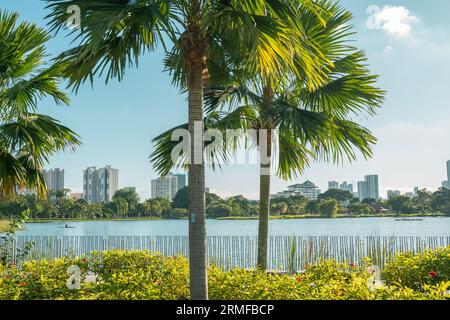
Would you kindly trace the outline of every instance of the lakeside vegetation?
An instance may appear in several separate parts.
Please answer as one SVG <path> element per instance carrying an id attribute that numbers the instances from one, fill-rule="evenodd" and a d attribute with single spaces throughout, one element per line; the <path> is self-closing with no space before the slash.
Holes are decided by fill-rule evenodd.
<path id="1" fill-rule="evenodd" d="M 127 189 L 120 190 L 115 194 L 111 203 L 101 204 L 89 204 L 84 200 L 76 200 L 67 196 L 67 191 L 50 191 L 47 198 L 39 198 L 34 195 L 18 195 L 11 201 L 0 204 L 0 219 L 10 219 L 20 216 L 23 211 L 28 210 L 29 222 L 47 222 L 67 220 L 79 221 L 100 220 L 149 220 L 172 219 L 188 219 L 188 189 L 184 188 L 179 191 L 172 202 L 162 198 L 145 200 L 141 202 L 136 192 Z M 439 216 L 450 216 L 450 190 L 442 189 L 433 193 L 423 190 L 419 190 L 416 197 L 412 198 L 401 196 L 392 197 L 388 200 L 367 199 L 360 201 L 349 192 L 331 189 L 319 196 L 317 200 L 310 200 L 301 196 L 295 196 L 284 198 L 275 198 L 271 200 L 271 211 L 270 219 L 342 218 L 385 217 L 404 217 L 409 218 Z M 255 200 L 249 200 L 242 196 L 237 196 L 224 199 L 212 193 L 206 193 L 206 206 L 207 218 L 211 219 L 232 220 L 245 220 L 258 219 L 259 202 Z"/>
<path id="2" fill-rule="evenodd" d="M 10 227 L 11 222 L 8 220 L 0 220 L 0 233 L 8 231 Z"/>
<path id="3" fill-rule="evenodd" d="M 238 269 L 224 270 L 213 265 L 208 268 L 208 279 L 209 295 L 210 299 L 231 300 L 406 300 L 444 300 L 450 298 L 450 247 L 433 250 L 429 250 L 421 254 L 403 253 L 397 255 L 378 272 L 372 265 L 370 259 L 355 263 L 339 263 L 334 260 L 324 260 L 308 266 L 301 272 L 295 270 L 285 273 L 266 272 L 259 270 Z M 189 266 L 188 259 L 180 256 L 168 257 L 143 251 L 114 251 L 95 252 L 91 256 L 24 262 L 21 269 L 11 266 L 0 266 L 0 299 L 21 299 L 32 300 L 53 299 L 140 300 L 190 300 L 189 283 Z M 67 287 L 67 271 L 70 266 L 79 266 L 81 282 L 78 290 L 72 290 Z"/>

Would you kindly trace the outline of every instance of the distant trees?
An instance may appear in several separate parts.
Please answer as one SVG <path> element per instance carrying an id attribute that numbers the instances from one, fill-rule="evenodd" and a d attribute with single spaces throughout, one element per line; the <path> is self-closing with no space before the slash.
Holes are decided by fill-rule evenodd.
<path id="1" fill-rule="evenodd" d="M 333 199 L 341 203 L 349 202 L 353 199 L 353 195 L 351 192 L 343 190 L 337 189 L 329 189 L 324 193 L 320 194 L 318 198 L 320 200 L 329 199 Z"/>
<path id="2" fill-rule="evenodd" d="M 405 213 L 409 211 L 411 199 L 409 197 L 400 195 L 401 196 L 394 196 L 387 200 L 387 204 L 391 210 L 397 213 Z"/>
<path id="3" fill-rule="evenodd" d="M 440 190 L 433 194 L 431 201 L 429 201 L 431 208 L 436 211 L 445 213 L 450 216 L 450 190 L 445 188 L 441 188 Z M 425 200 L 426 202 L 426 198 L 425 196 Z"/>
<path id="4" fill-rule="evenodd" d="M 188 197 L 189 197 L 188 191 L 188 187 L 184 187 L 177 192 L 172 202 L 172 207 L 175 208 L 188 209 L 189 201 Z"/>
<path id="5" fill-rule="evenodd" d="M 375 211 L 373 209 L 370 205 L 363 203 L 358 203 L 351 203 L 347 208 L 347 212 L 358 215 L 366 215 L 371 214 Z"/>
<path id="6" fill-rule="evenodd" d="M 0 218 L 9 218 L 20 215 L 24 210 L 30 209 L 30 218 L 68 219 L 73 218 L 112 218 L 129 217 L 178 219 L 188 217 L 186 193 L 187 189 L 181 189 L 177 194 L 172 202 L 164 198 L 148 199 L 140 203 L 138 194 L 129 190 L 119 190 L 113 197 L 113 202 L 102 204 L 89 204 L 83 199 L 73 199 L 67 196 L 68 192 L 49 192 L 47 198 L 38 198 L 34 195 L 18 195 L 12 201 L 0 203 Z M 318 200 L 309 200 L 302 196 L 281 197 L 272 199 L 270 209 L 271 215 L 277 216 L 312 215 L 320 215 L 326 217 L 334 217 L 345 214 L 358 216 L 371 215 L 381 215 L 385 213 L 405 214 L 438 213 L 450 215 L 450 190 L 441 189 L 433 193 L 425 190 L 419 191 L 416 197 L 398 196 L 385 200 L 366 199 L 360 202 L 357 198 L 349 198 L 347 192 L 327 192 L 319 196 Z M 208 218 L 240 217 L 252 217 L 258 215 L 258 201 L 248 199 L 241 195 L 224 199 L 213 193 L 206 193 L 206 209 Z"/>
<path id="7" fill-rule="evenodd" d="M 121 189 L 116 192 L 113 196 L 113 202 L 116 202 L 119 208 L 127 212 L 124 213 L 133 212 L 136 210 L 136 207 L 140 200 L 138 195 L 135 191 L 127 189 Z"/>
<path id="8" fill-rule="evenodd" d="M 321 216 L 331 218 L 333 218 L 337 217 L 339 207 L 339 203 L 334 199 L 329 199 L 322 202 L 318 205 L 318 210 Z"/>

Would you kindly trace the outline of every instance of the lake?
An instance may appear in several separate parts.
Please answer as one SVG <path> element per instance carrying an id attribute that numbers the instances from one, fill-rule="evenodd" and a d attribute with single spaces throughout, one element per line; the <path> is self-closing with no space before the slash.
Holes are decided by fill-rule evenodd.
<path id="1" fill-rule="evenodd" d="M 450 218 L 438 217 L 429 217 L 419 221 L 398 221 L 394 218 L 355 218 L 321 219 L 275 220 L 271 220 L 269 226 L 269 233 L 273 236 L 324 236 L 417 236 L 421 237 L 430 236 L 450 236 Z M 188 234 L 188 220 L 149 220 L 147 221 L 96 221 L 74 222 L 68 223 L 72 228 L 65 228 L 65 222 L 39 223 L 26 223 L 26 229 L 16 234 L 22 236 L 184 236 Z M 207 220 L 207 235 L 212 236 L 257 236 L 258 220 Z"/>

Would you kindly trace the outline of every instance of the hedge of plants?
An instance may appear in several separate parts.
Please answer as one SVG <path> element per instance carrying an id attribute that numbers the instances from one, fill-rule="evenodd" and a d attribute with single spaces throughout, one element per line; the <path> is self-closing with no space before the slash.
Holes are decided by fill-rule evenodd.
<path id="1" fill-rule="evenodd" d="M 293 275 L 269 273 L 253 270 L 235 269 L 226 271 L 214 266 L 209 267 L 209 291 L 210 299 L 236 299 L 240 300 L 255 299 L 310 299 L 331 300 L 354 299 L 360 300 L 389 299 L 450 299 L 450 247 L 415 255 L 409 253 L 399 254 L 378 273 L 368 259 L 359 265 L 339 263 L 332 260 L 325 260 L 313 265 L 308 266 L 304 272 Z M 0 299 L 146 299 L 150 300 L 165 299 L 189 299 L 188 260 L 183 257 L 166 257 L 144 251 L 108 251 L 95 253 L 88 258 L 65 258 L 48 261 L 32 261 L 24 263 L 20 269 L 12 266 L 0 266 Z M 76 289 L 72 266 L 81 273 L 77 279 L 81 280 Z"/>

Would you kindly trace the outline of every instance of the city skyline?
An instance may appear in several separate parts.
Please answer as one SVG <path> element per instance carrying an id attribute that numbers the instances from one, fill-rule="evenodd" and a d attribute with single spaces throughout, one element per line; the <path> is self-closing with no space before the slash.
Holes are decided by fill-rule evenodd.
<path id="1" fill-rule="evenodd" d="M 384 194 L 379 193 L 381 189 L 379 181 L 379 174 L 364 175 L 365 181 L 357 181 L 355 191 L 353 182 L 344 181 L 340 183 L 334 180 L 327 182 L 328 188 L 322 188 L 314 183 L 307 179 L 302 182 L 287 186 L 284 190 L 271 193 L 276 196 L 283 196 L 290 192 L 294 192 L 295 187 L 307 183 L 312 183 L 319 192 L 317 195 L 323 190 L 336 189 L 348 191 L 363 200 L 365 198 L 379 198 L 388 199 L 390 196 L 403 194 L 408 195 L 416 194 L 417 190 L 426 189 L 432 192 L 441 187 L 450 188 L 444 184 L 449 180 L 442 181 L 440 185 L 434 188 L 421 188 L 416 185 L 400 190 L 394 187 L 386 190 Z M 171 180 L 171 177 L 175 177 L 177 181 L 176 186 L 166 187 L 171 196 L 163 196 L 171 201 L 178 190 L 187 185 L 187 174 L 183 173 L 171 173 L 163 177 L 159 176 L 151 180 L 149 197 L 142 197 L 135 186 L 120 186 L 118 182 L 115 187 L 115 191 L 123 189 L 132 189 L 139 195 L 141 199 L 149 199 L 159 197 L 153 190 L 156 189 L 156 182 L 161 179 L 167 179 Z M 50 172 L 62 172 L 62 180 L 64 185 L 64 169 L 56 168 L 44 169 L 44 178 Z M 450 160 L 445 162 L 448 176 L 447 179 L 450 179 Z M 83 170 L 83 188 L 82 193 L 84 198 L 85 183 L 84 180 L 86 170 Z M 71 193 L 79 193 L 78 189 L 64 188 L 71 190 Z M 213 189 L 208 187 L 208 192 L 215 193 Z M 88 169 L 99 169 L 95 166 L 93 167 L 88 167 Z M 217 193 L 219 196 L 226 197 L 223 194 Z M 110 168 L 110 165 L 100 169 Z M 241 195 L 245 194 L 234 194 L 229 196 Z M 172 193 L 172 189 L 177 191 Z M 49 190 L 54 189 L 50 186 Z M 298 179 L 292 181 L 298 181 Z M 183 187 L 177 187 L 181 185 Z"/>

